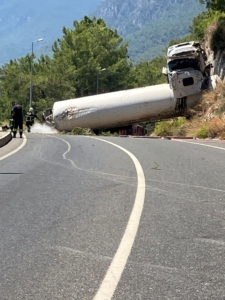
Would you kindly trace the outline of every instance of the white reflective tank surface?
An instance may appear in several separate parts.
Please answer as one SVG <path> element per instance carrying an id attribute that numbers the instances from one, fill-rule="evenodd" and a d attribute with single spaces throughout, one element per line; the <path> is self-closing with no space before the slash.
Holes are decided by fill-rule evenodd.
<path id="1" fill-rule="evenodd" d="M 56 128 L 61 131 L 71 131 L 72 129 L 77 127 L 95 129 L 103 129 L 120 127 L 137 123 L 143 121 L 159 120 L 167 117 L 171 117 L 175 115 L 176 99 L 174 99 L 173 94 L 168 84 L 160 84 L 146 87 L 114 92 L 79 98 L 55 102 L 53 108 L 53 120 Z M 187 106 L 191 105 L 193 101 L 196 101 L 195 97 L 192 99 L 187 99 Z"/>
<path id="2" fill-rule="evenodd" d="M 96 129 L 101 129 L 113 127 L 118 127 L 149 119 L 154 116 L 166 114 L 169 111 L 174 111 L 175 103 L 172 92 L 168 84 L 159 85 L 114 92 L 91 96 L 67 100 L 55 102 L 53 108 L 53 119 L 56 129 L 69 131 L 76 127 Z"/>

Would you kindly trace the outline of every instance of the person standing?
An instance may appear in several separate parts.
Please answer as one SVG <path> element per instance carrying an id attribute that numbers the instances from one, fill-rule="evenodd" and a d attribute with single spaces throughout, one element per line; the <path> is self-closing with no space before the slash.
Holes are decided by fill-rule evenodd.
<path id="1" fill-rule="evenodd" d="M 12 104 L 12 108 L 11 115 L 13 119 L 13 131 L 12 129 L 13 134 L 13 138 L 16 138 L 17 131 L 18 127 L 19 129 L 20 138 L 22 138 L 23 130 L 23 119 L 22 106 L 13 101 Z"/>
<path id="2" fill-rule="evenodd" d="M 34 120 L 35 118 L 39 120 L 40 121 L 41 121 L 36 114 L 33 108 L 30 108 L 26 115 L 26 123 L 27 131 L 29 132 L 31 131 L 31 127 L 34 123 Z"/>

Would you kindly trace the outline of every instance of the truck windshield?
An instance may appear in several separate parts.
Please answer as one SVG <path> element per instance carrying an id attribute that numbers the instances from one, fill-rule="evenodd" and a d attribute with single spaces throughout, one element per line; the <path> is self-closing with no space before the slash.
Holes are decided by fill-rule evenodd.
<path id="1" fill-rule="evenodd" d="M 191 68 L 196 70 L 200 70 L 199 63 L 198 59 L 189 58 L 185 58 L 183 59 L 172 60 L 168 63 L 169 71 L 171 72 L 175 70 L 179 70 Z"/>

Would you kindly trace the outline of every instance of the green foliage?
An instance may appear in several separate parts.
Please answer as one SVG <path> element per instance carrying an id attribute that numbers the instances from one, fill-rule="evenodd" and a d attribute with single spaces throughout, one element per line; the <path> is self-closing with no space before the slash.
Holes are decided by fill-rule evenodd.
<path id="1" fill-rule="evenodd" d="M 29 107 L 30 97 L 31 63 L 33 60 L 32 77 L 32 105 L 36 112 L 53 106 L 53 102 L 57 101 L 96 94 L 98 84 L 98 93 L 114 91 L 125 89 L 133 86 L 133 80 L 131 72 L 132 65 L 127 56 L 127 44 L 122 42 L 122 38 L 118 34 L 116 30 L 112 30 L 108 28 L 103 20 L 94 18 L 92 19 L 86 17 L 80 22 L 74 21 L 74 29 L 63 28 L 64 36 L 53 43 L 53 49 L 54 55 L 52 59 L 47 56 L 42 56 L 37 60 L 34 56 L 28 55 L 22 58 L 16 60 L 12 60 L 0 68 L 1 84 L 0 91 L 3 96 L 0 100 L 1 113 L 0 118 L 2 119 L 10 114 L 11 104 L 13 100 L 23 106 L 24 115 Z M 105 71 L 101 71 L 104 67 Z"/>
<path id="2" fill-rule="evenodd" d="M 153 133 L 153 135 L 160 136 L 178 136 L 185 135 L 185 126 L 187 123 L 187 121 L 185 117 L 179 117 L 172 120 L 166 121 L 161 121 L 156 123 Z"/>
<path id="3" fill-rule="evenodd" d="M 209 11 L 204 11 L 192 19 L 192 25 L 190 26 L 190 30 L 192 37 L 193 35 L 193 40 L 197 40 L 201 42 L 202 41 L 204 37 L 205 31 L 210 21 L 211 23 L 210 15 Z"/>
<path id="4" fill-rule="evenodd" d="M 176 39 L 174 39 L 169 42 L 169 46 L 176 44 L 182 43 L 182 42 L 195 40 L 200 42 L 204 40 L 206 29 L 208 25 L 214 21 L 220 21 L 220 28 L 218 28 L 218 32 L 216 34 L 215 41 L 215 45 L 218 41 L 220 44 L 220 39 L 221 37 L 223 41 L 224 34 L 224 30 L 223 32 L 224 23 L 223 22 L 225 17 L 224 13 L 215 12 L 206 10 L 208 11 L 204 11 L 195 17 L 193 18 L 192 23 L 190 27 L 190 35 Z"/>
<path id="5" fill-rule="evenodd" d="M 185 136 L 186 132 L 186 127 L 187 121 L 185 117 L 179 117 L 175 119 L 174 119 L 172 123 L 173 131 L 173 135 L 176 136 Z"/>
<path id="6" fill-rule="evenodd" d="M 94 136 L 96 135 L 92 130 L 88 128 L 84 128 L 76 127 L 77 128 L 73 128 L 70 132 L 64 131 L 60 132 L 60 134 L 65 135 L 89 135 Z M 118 136 L 118 133 L 116 132 L 112 133 L 109 131 L 102 131 L 97 134 L 99 136 Z"/>
<path id="7" fill-rule="evenodd" d="M 156 123 L 155 122 L 152 122 L 144 124 L 143 125 L 146 131 L 146 135 L 150 135 L 153 134 L 155 127 Z"/>
<path id="8" fill-rule="evenodd" d="M 29 97 L 30 77 L 29 73 L 30 65 L 30 55 L 15 61 L 11 60 L 9 64 L 5 64 L 0 70 L 1 81 L 2 101 L 4 104 L 2 110 L 3 116 L 9 118 L 11 110 L 11 101 L 15 101 L 21 105 L 22 105 L 23 109 L 28 109 L 29 101 Z"/>
<path id="9" fill-rule="evenodd" d="M 60 134 L 65 135 L 91 135 L 91 136 L 95 135 L 93 131 L 92 130 L 88 128 L 84 128 L 76 127 L 77 128 L 73 128 L 70 132 L 64 131 L 60 132 Z"/>
<path id="10" fill-rule="evenodd" d="M 158 84 L 166 82 L 166 77 L 161 73 L 162 67 L 166 65 L 166 59 L 163 57 L 157 57 L 151 61 L 142 62 L 134 67 L 127 56 L 127 45 L 118 34 L 116 30 L 112 30 L 108 28 L 103 20 L 94 18 L 92 19 L 86 17 L 80 22 L 74 21 L 74 29 L 63 28 L 64 36 L 53 43 L 53 49 L 54 55 L 52 59 L 47 56 L 42 56 L 38 59 L 29 55 L 16 60 L 11 60 L 9 64 L 5 64 L 0 68 L 2 97 L 0 103 L 2 114 L 0 118 L 3 119 L 10 115 L 11 103 L 13 100 L 22 105 L 25 114 L 29 107 L 30 93 L 30 82 L 31 78 L 30 69 L 31 63 L 33 60 L 32 84 L 32 105 L 37 113 L 52 106 L 55 101 L 74 98 L 96 94 L 98 82 L 98 93 L 108 92 L 143 86 Z"/>
<path id="11" fill-rule="evenodd" d="M 94 135 L 93 131 L 87 128 L 81 128 L 77 127 L 77 128 L 72 129 L 71 134 L 74 135 Z"/>
<path id="12" fill-rule="evenodd" d="M 126 19 L 120 21 L 119 28 L 123 28 L 124 32 L 124 40 L 129 41 L 129 54 L 135 65 L 142 61 L 149 61 L 158 56 L 163 55 L 163 51 L 166 45 L 174 38 L 181 38 L 189 33 L 189 26 L 193 17 L 204 9 L 204 6 L 199 5 L 196 0 L 188 0 L 188 6 L 186 1 L 166 1 L 155 1 L 150 4 L 146 4 L 145 11 L 138 12 L 138 8 L 129 8 L 132 10 L 137 11 L 137 18 L 135 18 L 136 23 L 134 23 L 130 28 L 126 27 Z M 141 20 L 137 19 L 141 12 Z M 134 25 L 141 23 L 140 27 Z M 119 20 L 119 15 L 117 21 Z"/>
<path id="13" fill-rule="evenodd" d="M 66 98 L 74 98 L 83 96 L 94 95 L 97 91 L 97 79 L 98 81 L 98 92 L 106 92 L 120 90 L 129 86 L 129 75 L 132 65 L 127 59 L 127 44 L 122 43 L 122 39 L 118 34 L 116 30 L 112 30 L 107 27 L 104 21 L 100 19 L 84 17 L 84 19 L 80 22 L 75 21 L 73 30 L 65 28 L 63 30 L 64 35 L 62 39 L 58 39 L 54 44 L 53 48 L 55 65 L 56 70 L 59 82 L 63 76 L 64 82 L 68 83 L 72 88 Z M 102 69 L 107 69 L 103 72 L 101 72 Z"/>
<path id="14" fill-rule="evenodd" d="M 0 121 L 4 121 L 8 119 L 9 119 L 10 113 L 9 107 L 10 109 L 11 107 L 10 102 L 7 96 L 7 91 L 5 89 L 2 81 L 0 81 Z"/>
<path id="15" fill-rule="evenodd" d="M 172 123 L 172 126 L 177 127 L 179 127 L 185 124 L 186 124 L 187 121 L 185 117 L 177 117 L 179 118 L 175 118 Z"/>
<path id="16" fill-rule="evenodd" d="M 182 37 L 188 34 L 189 30 L 189 26 L 193 17 L 205 9 L 205 5 L 201 5 L 197 0 L 182 0 L 176 1 L 172 0 L 142 1 L 138 4 L 133 0 L 126 0 L 121 2 L 121 0 L 114 0 L 112 1 L 101 1 L 100 9 L 95 11 L 93 15 L 103 18 L 110 27 L 117 28 L 119 32 L 129 44 L 129 55 L 132 61 L 135 65 L 143 61 L 150 61 L 154 58 L 160 55 L 163 55 L 163 50 L 170 40 L 178 37 Z M 109 5 L 113 1 L 113 8 Z"/>
<path id="17" fill-rule="evenodd" d="M 30 87 L 30 69 L 31 61 L 33 58 L 33 74 L 32 78 L 33 84 L 32 105 L 36 111 L 41 111 L 52 106 L 55 101 L 74 98 L 96 94 L 98 88 L 99 93 L 115 91 L 124 89 L 158 84 L 167 82 L 166 77 L 161 73 L 162 67 L 166 65 L 166 59 L 162 56 L 158 56 L 150 61 L 148 60 L 138 63 L 134 67 L 128 58 L 128 46 L 118 34 L 116 30 L 109 29 L 102 19 L 84 17 L 81 22 L 74 21 L 74 29 L 63 28 L 63 37 L 54 42 L 53 47 L 53 59 L 46 56 L 41 56 L 38 60 L 28 55 L 17 60 L 11 60 L 9 64 L 4 64 L 0 70 L 0 90 L 1 94 L 0 103 L 1 112 L 0 117 L 1 120 L 8 118 L 11 108 L 11 101 L 14 100 L 23 106 L 24 114 L 29 107 Z M 219 39 L 221 35 L 225 37 L 223 13 L 203 12 L 193 19 L 190 35 L 183 37 L 179 37 L 179 27 L 177 23 L 177 34 L 178 38 L 171 41 L 169 45 L 176 44 L 184 41 L 191 40 L 201 39 L 208 23 L 216 18 L 220 20 L 218 30 L 212 40 L 213 45 L 218 50 L 224 47 L 225 43 L 224 39 Z M 172 122 L 161 122 L 156 124 L 154 134 L 161 135 L 181 134 L 185 132 L 185 124 L 180 119 Z M 158 41 L 153 39 L 146 29 L 145 35 L 137 36 L 137 41 L 141 40 L 144 44 L 144 51 L 149 51 L 149 45 L 147 41 L 151 41 L 152 47 L 156 47 Z M 161 38 L 162 42 L 161 47 L 163 48 L 168 38 L 167 34 L 171 31 L 174 37 L 174 31 L 168 23 L 164 33 Z M 161 28 L 152 26 L 151 30 L 157 30 Z M 70 134 L 78 134 L 76 130 Z"/>
<path id="18" fill-rule="evenodd" d="M 154 130 L 153 134 L 157 136 L 171 136 L 173 133 L 172 128 L 172 124 L 168 121 L 160 121 L 162 122 L 157 122 Z"/>
<path id="19" fill-rule="evenodd" d="M 201 128 L 196 132 L 195 137 L 200 138 L 205 138 L 209 137 L 210 132 L 208 127 L 204 124 L 203 124 Z"/>
<path id="20" fill-rule="evenodd" d="M 103 131 L 98 134 L 100 136 L 112 136 L 113 134 L 109 131 Z"/>
<path id="21" fill-rule="evenodd" d="M 225 14 L 221 12 L 214 11 L 208 10 L 209 11 L 205 11 L 193 18 L 192 24 L 190 28 L 191 32 L 191 36 L 193 37 L 193 40 L 203 41 L 204 39 L 207 26 L 214 21 L 219 22 L 219 25 L 213 37 L 213 46 L 216 48 L 222 47 L 220 46 L 224 45 L 224 26 Z M 217 46 L 217 43 L 219 43 L 219 46 Z"/>
<path id="22" fill-rule="evenodd" d="M 225 12 L 225 4 L 224 0 L 199 0 L 200 3 L 208 5 L 207 6 L 207 8 L 218 11 Z"/>
<path id="23" fill-rule="evenodd" d="M 134 86 L 136 87 L 140 87 L 159 84 L 168 82 L 167 81 L 166 76 L 162 74 L 162 69 L 166 64 L 166 59 L 163 57 L 158 57 L 149 62 L 142 62 L 138 64 L 134 67 L 132 71 L 134 80 Z"/>
<path id="24" fill-rule="evenodd" d="M 205 36 L 206 30 L 209 24 L 215 22 L 219 23 L 215 31 L 212 35 L 211 46 L 212 50 L 216 52 L 225 48 L 225 13 L 216 11 L 209 10 L 203 12 L 194 18 L 192 22 L 192 26 L 190 27 L 191 31 L 191 35 L 193 38 L 193 40 L 203 41 Z"/>

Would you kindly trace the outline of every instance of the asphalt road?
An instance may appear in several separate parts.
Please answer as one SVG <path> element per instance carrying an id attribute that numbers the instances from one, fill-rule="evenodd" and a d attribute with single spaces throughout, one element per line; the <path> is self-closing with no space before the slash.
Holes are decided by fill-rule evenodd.
<path id="1" fill-rule="evenodd" d="M 47 300 L 66 299 L 87 300 L 191 299 L 225 299 L 225 189 L 224 185 L 225 173 L 225 143 L 217 141 L 188 141 L 136 138 L 92 137 L 61 135 L 27 134 L 27 139 L 14 139 L 0 150 L 0 300 Z"/>

